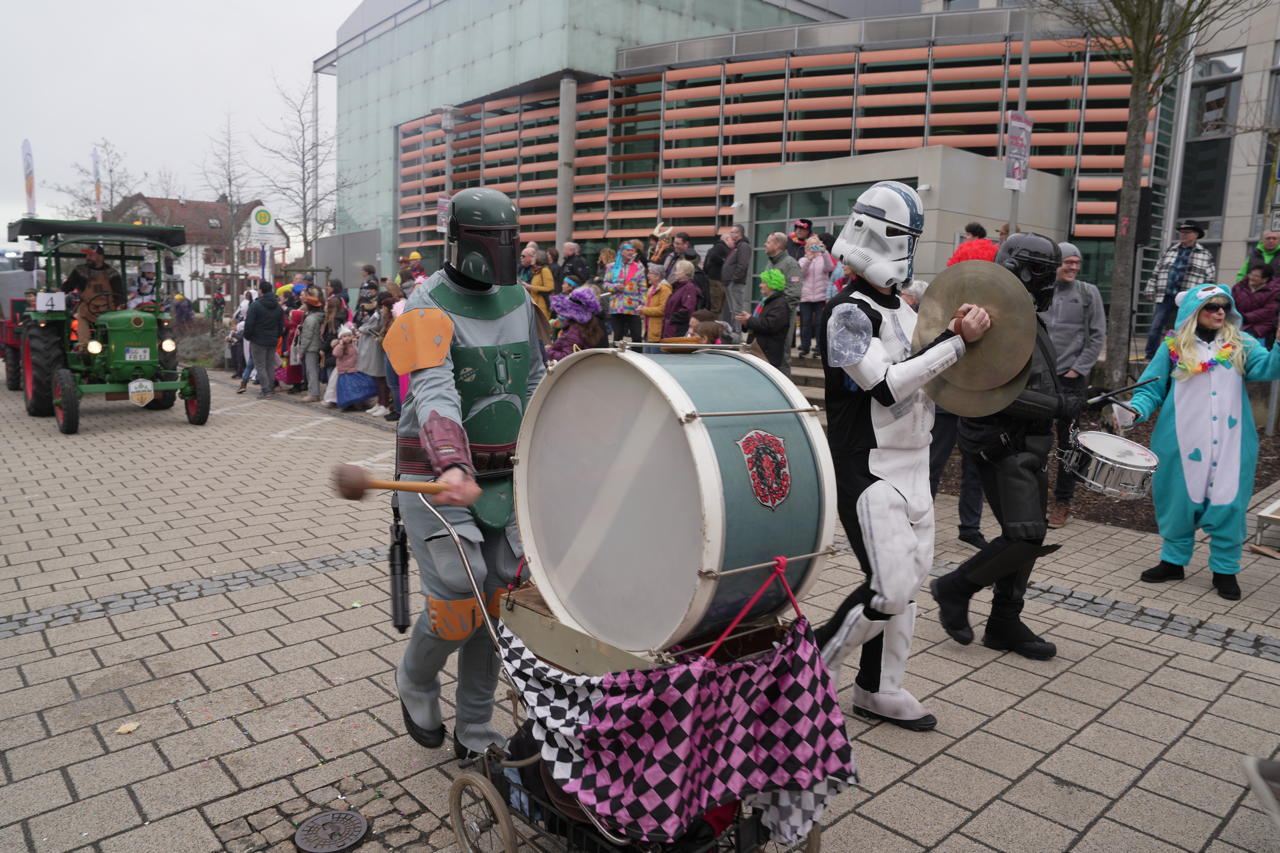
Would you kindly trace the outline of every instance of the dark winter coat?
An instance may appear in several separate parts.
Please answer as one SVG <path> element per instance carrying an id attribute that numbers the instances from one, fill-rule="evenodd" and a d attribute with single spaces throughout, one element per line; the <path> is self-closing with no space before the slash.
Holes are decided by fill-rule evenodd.
<path id="1" fill-rule="evenodd" d="M 746 322 L 745 328 L 749 335 L 749 342 L 758 343 L 770 364 L 776 367 L 781 367 L 789 328 L 793 315 L 784 291 L 774 291 L 763 302 L 758 313 L 753 314 Z"/>
<path id="2" fill-rule="evenodd" d="M 1242 329 L 1262 341 L 1272 340 L 1277 328 L 1277 316 L 1280 311 L 1280 278 L 1272 278 L 1255 292 L 1246 281 L 1239 282 L 1232 287 L 1232 297 L 1238 310 L 1244 319 Z"/>
<path id="3" fill-rule="evenodd" d="M 723 240 L 718 240 L 708 251 L 704 261 L 703 268 L 709 280 L 722 280 L 722 273 L 724 265 L 730 254 L 730 249 Z"/>
<path id="4" fill-rule="evenodd" d="M 275 347 L 283 334 L 284 328 L 284 313 L 274 292 L 267 288 L 264 293 L 249 306 L 245 322 L 244 338 L 254 345 Z"/>
<path id="5" fill-rule="evenodd" d="M 674 291 L 665 303 L 662 330 L 662 339 L 684 336 L 688 330 L 690 318 L 699 303 L 699 288 L 696 282 L 691 280 L 673 284 Z"/>
<path id="6" fill-rule="evenodd" d="M 558 361 L 578 350 L 591 348 L 599 345 L 599 338 L 592 342 L 586 340 L 585 327 L 576 321 L 571 321 L 567 329 L 547 348 L 546 357 L 548 362 Z"/>

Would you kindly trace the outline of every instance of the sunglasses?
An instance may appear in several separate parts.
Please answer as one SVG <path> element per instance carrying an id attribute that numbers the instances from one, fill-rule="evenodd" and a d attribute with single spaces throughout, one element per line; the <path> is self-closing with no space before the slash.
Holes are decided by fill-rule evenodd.
<path id="1" fill-rule="evenodd" d="M 1215 313 L 1221 312 L 1225 313 L 1227 310 L 1227 305 L 1223 303 L 1210 303 L 1203 306 L 1202 310 Z"/>

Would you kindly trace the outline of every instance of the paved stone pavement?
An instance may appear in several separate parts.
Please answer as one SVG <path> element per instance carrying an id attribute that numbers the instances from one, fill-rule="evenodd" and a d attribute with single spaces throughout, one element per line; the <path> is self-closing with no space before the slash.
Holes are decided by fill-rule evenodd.
<path id="1" fill-rule="evenodd" d="M 381 420 L 333 414 L 283 398 L 260 403 L 217 378 L 210 424 L 190 427 L 179 411 L 149 412 L 92 397 L 84 403 L 81 434 L 61 437 L 51 419 L 27 418 L 18 393 L 0 392 L 0 679 L 0 851 L 289 851 L 295 823 L 324 807 L 356 808 L 373 822 L 367 851 L 455 849 L 447 822 L 446 789 L 458 770 L 447 750 L 424 751 L 403 735 L 392 675 L 404 641 L 390 626 L 384 590 L 386 497 L 348 504 L 330 494 L 326 474 L 333 463 L 356 462 L 389 473 L 391 429 Z M 1275 755 L 1280 737 L 1280 584 L 1275 561 L 1251 556 L 1242 577 L 1245 598 L 1229 604 L 1210 592 L 1202 553 L 1185 583 L 1152 588 L 1135 580 L 1156 559 L 1158 537 L 1074 520 L 1050 539 L 1065 543 L 1038 571 L 1027 619 L 1059 644 L 1059 658 L 1039 663 L 947 641 L 924 594 L 907 685 L 939 715 L 937 732 L 913 733 L 848 717 L 863 784 L 839 798 L 825 816 L 824 850 L 1049 851 L 1280 850 L 1277 832 L 1247 794 L 1238 762 L 1243 754 Z M 820 619 L 859 575 L 848 552 L 834 561 L 804 605 Z M 954 540 L 955 500 L 939 497 L 939 564 L 963 559 L 970 551 Z"/>

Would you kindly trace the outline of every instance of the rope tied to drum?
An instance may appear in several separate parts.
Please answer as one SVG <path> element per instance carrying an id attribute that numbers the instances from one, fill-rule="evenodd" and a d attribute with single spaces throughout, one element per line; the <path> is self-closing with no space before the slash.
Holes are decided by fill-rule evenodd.
<path id="1" fill-rule="evenodd" d="M 756 604 L 775 580 L 780 582 L 798 618 L 804 618 L 793 592 L 785 576 L 788 564 L 788 558 L 784 556 L 776 556 L 773 561 L 773 568 L 754 594 L 746 603 L 716 641 L 704 654 L 703 658 L 711 658 L 714 654 Z"/>

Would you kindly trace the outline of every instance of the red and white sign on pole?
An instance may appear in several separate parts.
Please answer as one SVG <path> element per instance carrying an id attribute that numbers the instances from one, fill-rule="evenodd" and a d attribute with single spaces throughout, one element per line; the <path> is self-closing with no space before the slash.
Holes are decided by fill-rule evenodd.
<path id="1" fill-rule="evenodd" d="M 441 194 L 437 199 L 437 220 L 436 231 L 443 233 L 447 233 L 451 207 L 451 196 Z"/>
<path id="2" fill-rule="evenodd" d="M 1034 121 L 1028 114 L 1015 111 L 1008 111 L 1006 125 L 1005 156 L 1006 168 L 1003 188 L 1020 192 L 1026 190 L 1029 167 L 1029 158 Z"/>

